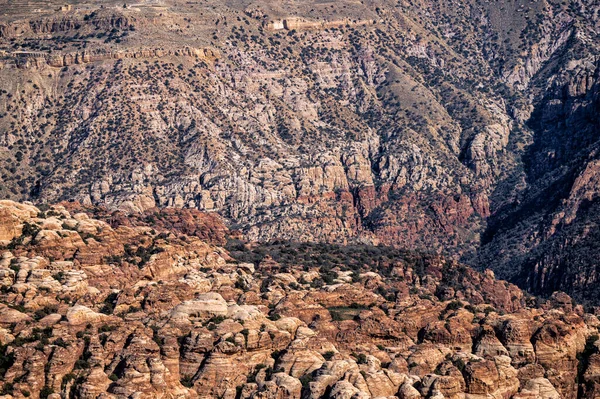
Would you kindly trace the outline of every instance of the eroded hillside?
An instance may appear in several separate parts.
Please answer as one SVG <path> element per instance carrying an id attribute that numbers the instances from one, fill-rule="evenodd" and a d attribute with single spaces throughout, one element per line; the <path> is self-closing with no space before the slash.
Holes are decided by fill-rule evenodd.
<path id="1" fill-rule="evenodd" d="M 14 198 L 37 198 L 41 200 L 75 199 L 133 210 L 175 205 L 218 211 L 245 229 L 250 239 L 286 238 L 341 241 L 354 237 L 375 241 L 464 250 L 474 249 L 483 218 L 489 216 L 489 190 L 511 162 L 505 150 L 514 124 L 504 98 L 497 92 L 494 67 L 482 56 L 472 56 L 484 43 L 478 38 L 457 43 L 454 34 L 428 31 L 428 24 L 409 7 L 337 4 L 317 11 L 309 2 L 284 13 L 268 5 L 222 6 L 212 10 L 184 4 L 89 10 L 80 5 L 71 11 L 27 21 L 10 21 L 3 30 L 7 48 L 3 120 L 6 155 L 4 193 Z M 460 11 L 454 18 L 472 25 Z M 187 6 L 194 18 L 182 17 Z M 178 50 L 168 41 L 177 36 Z M 52 39 L 39 41 L 42 34 Z"/>
<path id="2" fill-rule="evenodd" d="M 172 0 L 129 4 L 72 2 L 71 6 L 49 2 L 11 2 L 0 22 L 0 196 L 43 203 L 74 199 L 87 206 L 99 205 L 129 213 L 172 206 L 219 213 L 231 229 L 240 231 L 248 241 L 295 240 L 310 242 L 365 243 L 430 250 L 455 255 L 482 269 L 488 267 L 535 292 L 549 295 L 556 287 L 596 302 L 595 250 L 579 251 L 594 245 L 587 232 L 598 230 L 594 221 L 597 113 L 598 5 L 591 1 L 413 2 L 298 2 L 281 6 L 273 2 L 187 2 Z"/>

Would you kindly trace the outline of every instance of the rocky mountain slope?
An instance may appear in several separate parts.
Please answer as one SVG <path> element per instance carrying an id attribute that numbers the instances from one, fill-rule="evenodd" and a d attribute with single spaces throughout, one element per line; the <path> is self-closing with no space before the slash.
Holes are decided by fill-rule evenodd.
<path id="1" fill-rule="evenodd" d="M 434 1 L 296 2 L 283 5 L 273 2 L 194 2 L 160 1 L 86 3 L 8 2 L 0 22 L 0 193 L 1 197 L 47 204 L 69 199 L 131 214 L 169 206 L 215 212 L 249 241 L 296 240 L 311 242 L 382 244 L 449 254 L 480 268 L 488 268 L 534 292 L 549 295 L 557 288 L 597 304 L 595 253 L 597 160 L 598 3 L 591 1 Z"/>
<path id="2" fill-rule="evenodd" d="M 523 398 L 597 398 L 600 371 L 599 320 L 559 291 L 548 300 L 536 300 L 513 285 L 496 279 L 491 271 L 480 273 L 444 258 L 380 246 L 293 243 L 284 240 L 265 245 L 230 239 L 225 249 L 207 242 L 219 242 L 222 236 L 207 230 L 188 235 L 175 228 L 192 219 L 189 212 L 170 209 L 155 218 L 121 224 L 116 217 L 109 223 L 56 206 L 40 209 L 28 204 L 0 201 L 0 362 L 1 397 L 6 398 L 315 398 Z M 226 232 L 215 218 L 212 231 Z"/>
<path id="3" fill-rule="evenodd" d="M 526 155 L 525 162 L 528 187 L 518 195 L 517 200 L 501 208 L 491 220 L 480 256 L 480 263 L 488 263 L 493 257 L 496 268 L 504 278 L 510 278 L 533 292 L 546 293 L 556 290 L 566 289 L 579 299 L 594 302 L 599 298 L 597 269 L 598 249 L 598 177 L 599 169 L 597 132 L 600 127 L 598 118 L 600 106 L 598 73 L 600 64 L 596 60 L 579 63 L 571 62 L 572 69 L 559 76 L 552 83 L 539 107 L 532 116 L 530 123 L 537 133 L 534 142 Z"/>

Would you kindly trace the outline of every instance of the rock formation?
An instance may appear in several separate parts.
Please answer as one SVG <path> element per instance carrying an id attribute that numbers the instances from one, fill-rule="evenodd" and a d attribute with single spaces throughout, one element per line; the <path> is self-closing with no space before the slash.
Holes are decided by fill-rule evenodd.
<path id="1" fill-rule="evenodd" d="M 571 301 L 572 297 L 592 313 L 600 298 L 597 269 L 599 230 L 599 5 L 591 0 L 462 1 L 292 2 L 140 1 L 134 2 L 0 1 L 0 198 L 38 205 L 0 201 L 0 241 L 3 247 L 0 272 L 3 299 L 2 358 L 7 393 L 50 397 L 51 391 L 77 397 L 255 397 L 389 396 L 408 397 L 594 397 L 597 379 L 595 320 Z M 539 304 L 503 278 L 544 299 Z"/>
<path id="2" fill-rule="evenodd" d="M 203 242 L 197 235 L 175 234 L 160 225 L 112 226 L 85 213 L 72 213 L 62 204 L 44 209 L 3 200 L 1 226 L 9 225 L 21 232 L 2 242 L 0 269 L 0 386 L 4 398 L 44 397 L 111 398 L 323 398 L 468 398 L 491 397 L 520 398 L 593 398 L 596 392 L 600 322 L 596 315 L 587 314 L 563 292 L 546 301 L 523 294 L 516 286 L 495 279 L 492 272 L 480 273 L 439 256 L 366 245 L 347 246 L 285 242 L 269 244 L 244 243 L 231 237 L 227 249 Z"/>

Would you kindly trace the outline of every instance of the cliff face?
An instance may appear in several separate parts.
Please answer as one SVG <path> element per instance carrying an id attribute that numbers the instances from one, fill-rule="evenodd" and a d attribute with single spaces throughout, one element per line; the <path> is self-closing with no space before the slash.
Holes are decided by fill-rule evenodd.
<path id="1" fill-rule="evenodd" d="M 435 1 L 316 4 L 301 1 L 284 8 L 270 2 L 213 4 L 206 8 L 195 3 L 171 0 L 160 4 L 143 2 L 131 5 L 107 2 L 102 8 L 80 3 L 59 12 L 32 2 L 13 5 L 0 22 L 0 148 L 1 196 L 17 200 L 29 199 L 39 203 L 75 200 L 87 207 L 99 205 L 128 214 L 169 207 L 219 213 L 227 226 L 250 240 L 265 242 L 280 239 L 314 242 L 382 244 L 448 253 L 480 268 L 491 267 L 503 276 L 544 295 L 556 288 L 596 301 L 597 295 L 587 288 L 597 280 L 592 256 L 571 269 L 575 249 L 593 235 L 596 174 L 598 5 L 591 1 L 532 1 L 491 3 Z"/>
<path id="2" fill-rule="evenodd" d="M 48 67 L 59 68 L 82 64 L 95 63 L 113 60 L 134 59 L 139 60 L 160 58 L 173 56 L 178 57 L 188 57 L 205 60 L 213 60 L 218 58 L 218 52 L 213 49 L 198 49 L 186 47 L 180 49 L 151 49 L 143 48 L 139 49 L 107 51 L 105 50 L 88 52 L 84 51 L 80 52 L 61 54 L 46 54 L 42 52 L 15 52 L 6 54 L 5 67 L 14 65 L 16 68 L 31 69 L 44 69 Z"/>
<path id="3" fill-rule="evenodd" d="M 512 248 L 496 261 L 501 275 L 518 281 L 534 292 L 545 293 L 559 289 L 566 289 L 580 299 L 594 301 L 598 298 L 597 283 L 597 235 L 598 177 L 599 169 L 597 132 L 599 127 L 598 112 L 600 106 L 598 79 L 599 65 L 596 57 L 578 62 L 571 62 L 569 71 L 558 77 L 551 85 L 544 99 L 538 104 L 531 118 L 531 124 L 537 133 L 527 155 L 526 174 L 530 187 L 523 192 L 517 203 L 493 218 L 481 255 L 482 260 L 494 255 L 501 247 Z"/>
<path id="4" fill-rule="evenodd" d="M 29 13 L 30 19 L 19 20 L 5 20 L 0 23 L 0 39 L 15 39 L 30 34 L 34 35 L 47 34 L 64 34 L 75 33 L 88 26 L 95 30 L 109 31 L 113 29 L 129 29 L 139 23 L 134 15 L 126 15 L 118 9 L 107 10 L 102 7 L 84 15 L 55 9 L 37 9 L 38 13 L 41 11 L 60 11 L 54 13 L 50 16 L 45 16 L 37 18 L 31 18 L 33 13 Z M 17 10 L 18 4 L 6 4 L 5 8 L 8 14 Z"/>
<path id="5" fill-rule="evenodd" d="M 593 398 L 597 393 L 598 317 L 586 313 L 564 293 L 557 293 L 548 301 L 537 301 L 513 285 L 495 279 L 493 272 L 480 273 L 440 257 L 382 247 L 279 242 L 266 245 L 229 240 L 227 249 L 207 243 L 196 235 L 182 234 L 180 221 L 191 217 L 188 210 L 167 209 L 154 219 L 133 220 L 127 225 L 98 208 L 91 210 L 111 224 L 70 207 L 54 206 L 41 210 L 29 204 L 0 201 L 0 312 L 0 377 L 3 397 L 152 398 L 291 398 L 350 397 L 447 398 L 482 397 L 529 398 Z M 216 220 L 200 230 L 210 238 L 219 227 Z"/>

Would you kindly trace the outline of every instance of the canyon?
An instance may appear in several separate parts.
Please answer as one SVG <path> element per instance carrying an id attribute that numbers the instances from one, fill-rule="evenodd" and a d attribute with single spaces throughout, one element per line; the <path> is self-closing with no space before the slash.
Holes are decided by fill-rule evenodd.
<path id="1" fill-rule="evenodd" d="M 69 200 L 132 214 L 163 206 L 216 212 L 251 241 L 282 239 L 313 242 L 386 244 L 400 248 L 424 249 L 456 258 L 480 269 L 487 268 L 537 294 L 548 295 L 558 288 L 583 301 L 596 302 L 595 250 L 558 252 L 560 247 L 587 246 L 595 240 L 586 232 L 598 230 L 594 217 L 598 95 L 597 6 L 591 2 L 560 3 L 524 1 L 501 5 L 502 12 L 485 2 L 471 1 L 458 8 L 442 3 L 321 4 L 303 1 L 288 9 L 269 3 L 208 5 L 175 2 L 109 3 L 100 7 L 84 2 L 45 8 L 34 2 L 12 5 L 0 25 L 0 149 L 1 195 L 5 198 L 47 203 Z"/>
<path id="2" fill-rule="evenodd" d="M 600 7 L 594 0 L 438 1 L 224 1 L 141 0 L 137 2 L 0 0 L 0 253 L 0 389 L 6 398 L 329 398 L 595 398 L 598 394 L 599 223 Z"/>

